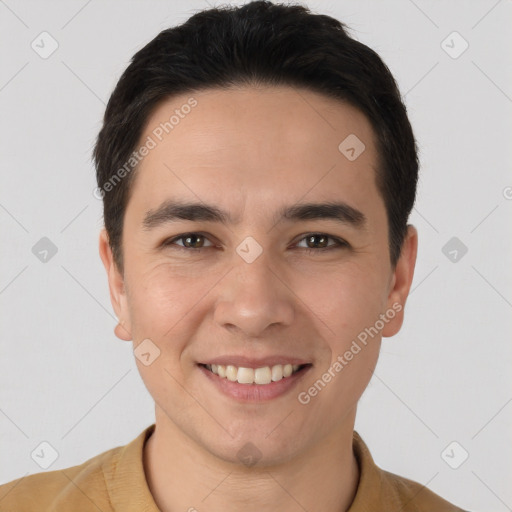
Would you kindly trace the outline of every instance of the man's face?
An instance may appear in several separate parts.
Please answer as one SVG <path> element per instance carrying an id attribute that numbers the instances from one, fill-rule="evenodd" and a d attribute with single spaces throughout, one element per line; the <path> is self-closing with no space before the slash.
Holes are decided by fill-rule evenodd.
<path id="1" fill-rule="evenodd" d="M 135 349 L 144 339 L 147 355 L 136 362 L 146 386 L 156 403 L 157 425 L 172 425 L 215 456 L 239 463 L 238 451 L 249 441 L 260 450 L 263 464 L 291 459 L 341 429 L 352 430 L 357 402 L 368 383 L 378 358 L 381 336 L 391 336 L 399 330 L 414 265 L 415 245 L 408 237 L 405 254 L 395 269 L 390 265 L 385 205 L 375 185 L 377 154 L 371 125 L 356 108 L 308 91 L 283 87 L 211 90 L 173 98 L 161 104 L 149 118 L 140 145 L 150 136 L 156 143 L 140 164 L 125 215 L 123 231 L 124 277 L 115 272 L 104 231 L 101 236 L 100 251 L 109 274 L 113 304 L 124 329 L 120 337 L 133 340 Z M 219 376 L 200 365 L 216 360 L 256 369 L 267 356 L 275 361 L 308 363 L 299 373 L 268 384 L 241 384 Z M 158 210 L 167 203 L 193 203 L 222 210 L 229 219 L 222 223 L 210 215 L 194 217 L 184 208 L 180 218 Z M 158 141 L 156 129 L 192 97 L 198 102 Z M 339 208 L 298 210 L 306 204 L 320 205 L 339 203 Z M 280 213 L 294 206 L 287 219 Z M 257 371 L 264 380 L 269 371 Z M 340 151 L 339 144 L 352 134 Z"/>

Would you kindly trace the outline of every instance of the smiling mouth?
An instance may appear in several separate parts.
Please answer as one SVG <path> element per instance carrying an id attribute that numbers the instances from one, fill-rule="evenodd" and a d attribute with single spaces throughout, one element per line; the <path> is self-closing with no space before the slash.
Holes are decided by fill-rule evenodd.
<path id="1" fill-rule="evenodd" d="M 223 379 L 233 382 L 237 382 L 241 384 L 248 384 L 265 385 L 285 379 L 295 374 L 300 372 L 307 367 L 312 366 L 311 364 L 294 365 L 290 364 L 280 364 L 256 368 L 237 367 L 233 365 L 203 364 L 198 364 Z"/>

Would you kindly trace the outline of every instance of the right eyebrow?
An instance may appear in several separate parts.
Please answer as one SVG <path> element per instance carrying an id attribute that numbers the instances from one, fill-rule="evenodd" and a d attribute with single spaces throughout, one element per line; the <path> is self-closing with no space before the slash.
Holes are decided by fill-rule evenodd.
<path id="1" fill-rule="evenodd" d="M 172 200 L 166 200 L 155 210 L 149 210 L 145 215 L 143 222 L 143 229 L 150 230 L 163 224 L 177 220 L 218 222 L 224 224 L 233 223 L 233 220 L 228 213 L 212 205 L 208 205 L 200 203 L 196 203 L 180 202 Z"/>

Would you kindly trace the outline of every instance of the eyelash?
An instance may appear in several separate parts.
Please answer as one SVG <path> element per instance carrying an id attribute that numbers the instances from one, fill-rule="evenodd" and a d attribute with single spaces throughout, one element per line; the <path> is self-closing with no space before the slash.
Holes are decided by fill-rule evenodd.
<path id="1" fill-rule="evenodd" d="M 307 254 L 317 253 L 321 253 L 332 250 L 346 248 L 350 247 L 348 243 L 342 239 L 320 232 L 313 232 L 305 235 L 296 243 L 299 243 L 311 236 L 322 236 L 335 241 L 336 244 L 321 248 L 299 248 Z M 175 245 L 174 242 L 187 238 L 189 236 L 193 236 L 198 235 L 207 239 L 209 238 L 205 234 L 198 232 L 187 232 L 166 240 L 162 244 L 162 246 L 167 247 L 172 246 L 174 249 L 187 251 L 200 252 L 205 249 L 210 249 L 214 246 L 197 248 L 185 247 Z"/>

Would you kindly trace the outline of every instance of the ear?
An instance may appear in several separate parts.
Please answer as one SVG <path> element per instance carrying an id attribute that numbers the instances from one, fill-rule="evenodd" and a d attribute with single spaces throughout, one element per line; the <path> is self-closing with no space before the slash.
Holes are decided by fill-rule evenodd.
<path id="1" fill-rule="evenodd" d="M 129 313 L 124 283 L 124 278 L 119 271 L 113 257 L 113 254 L 109 242 L 108 235 L 105 228 L 102 228 L 99 237 L 99 253 L 107 274 L 109 286 L 111 303 L 119 320 L 119 324 L 115 327 L 114 331 L 117 337 L 125 341 L 129 341 L 132 339 Z"/>
<path id="2" fill-rule="evenodd" d="M 398 333 L 403 323 L 405 305 L 413 279 L 417 253 L 418 241 L 418 234 L 416 228 L 409 224 L 402 248 L 400 256 L 395 267 L 391 281 L 387 302 L 388 311 L 393 311 L 396 313 L 385 326 L 382 332 L 382 337 L 389 337 Z"/>

